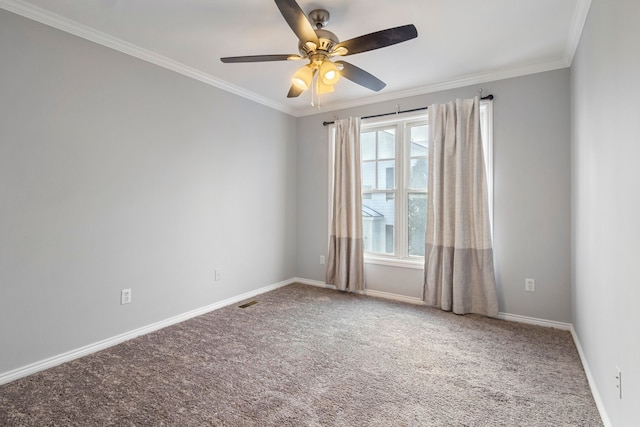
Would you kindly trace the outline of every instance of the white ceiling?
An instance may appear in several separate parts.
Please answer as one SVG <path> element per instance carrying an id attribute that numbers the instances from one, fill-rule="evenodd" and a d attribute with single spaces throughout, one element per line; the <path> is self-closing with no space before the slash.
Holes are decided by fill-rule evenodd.
<path id="1" fill-rule="evenodd" d="M 392 27 L 413 23 L 417 28 L 418 38 L 396 45 L 343 58 L 388 83 L 378 94 L 342 78 L 334 93 L 321 96 L 322 109 L 327 111 L 379 101 L 566 67 L 570 65 L 590 4 L 590 0 L 403 0 L 325 0 L 321 1 L 297 0 L 306 13 L 317 8 L 326 8 L 332 16 L 327 28 L 343 40 Z M 298 99 L 286 99 L 292 74 L 302 63 L 293 61 L 258 63 L 224 64 L 218 58 L 225 56 L 297 53 L 297 39 L 272 0 L 0 0 L 0 7 L 157 64 L 296 116 L 311 114 L 319 111 L 310 106 L 310 95 L 304 92 Z"/>

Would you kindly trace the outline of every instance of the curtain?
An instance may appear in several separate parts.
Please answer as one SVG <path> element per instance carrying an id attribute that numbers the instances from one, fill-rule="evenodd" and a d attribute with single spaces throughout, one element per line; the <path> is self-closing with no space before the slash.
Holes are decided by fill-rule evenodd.
<path id="1" fill-rule="evenodd" d="M 360 146 L 360 118 L 349 118 L 336 121 L 336 132 L 334 148 L 334 164 L 333 189 L 329 251 L 326 274 L 326 283 L 334 285 L 338 290 L 359 291 L 364 289 L 364 256 L 362 226 L 362 212 Z"/>
<path id="2" fill-rule="evenodd" d="M 488 191 L 480 128 L 479 96 L 471 99 L 429 106 L 429 166 L 427 219 L 425 249 L 425 275 L 423 299 L 427 304 L 459 314 L 475 313 L 497 318 L 498 310 L 488 203 Z"/>

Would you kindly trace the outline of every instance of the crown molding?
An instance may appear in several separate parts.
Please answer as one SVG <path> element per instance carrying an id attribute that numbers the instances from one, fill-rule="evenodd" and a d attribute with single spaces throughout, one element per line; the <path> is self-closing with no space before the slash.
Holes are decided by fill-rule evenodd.
<path id="1" fill-rule="evenodd" d="M 591 0 L 578 0 L 574 12 L 566 47 L 565 48 L 564 60 L 569 66 L 571 65 L 575 54 L 587 19 L 591 4 Z"/>
<path id="2" fill-rule="evenodd" d="M 0 0 L 0 8 L 24 17 L 112 49 L 183 75 L 274 109 L 294 116 L 294 110 L 290 107 L 267 98 L 217 78 L 199 70 L 176 61 L 154 52 L 140 47 L 115 37 L 43 9 L 19 0 Z"/>
<path id="3" fill-rule="evenodd" d="M 496 81 L 565 68 L 571 65 L 563 61 L 554 61 L 542 64 L 536 64 L 528 66 L 497 70 L 481 74 L 468 76 L 407 90 L 391 92 L 385 94 L 334 104 L 324 104 L 322 111 L 323 113 L 368 105 L 375 103 L 390 101 L 453 89 Z M 302 110 L 298 110 L 295 115 L 297 117 L 309 116 L 318 114 L 317 108 L 310 107 L 306 107 Z"/>
<path id="4" fill-rule="evenodd" d="M 311 106 L 298 108 L 277 102 L 227 82 L 199 70 L 107 34 L 27 3 L 21 0 L 0 0 L 0 7 L 16 14 L 137 58 L 255 102 L 296 117 L 312 116 L 319 113 L 317 108 Z M 591 0 L 577 0 L 569 35 L 562 60 L 548 63 L 498 70 L 477 75 L 466 76 L 408 90 L 391 92 L 333 104 L 323 104 L 322 113 L 363 106 L 374 103 L 389 101 L 463 87 L 569 67 L 572 63 L 591 4 Z"/>

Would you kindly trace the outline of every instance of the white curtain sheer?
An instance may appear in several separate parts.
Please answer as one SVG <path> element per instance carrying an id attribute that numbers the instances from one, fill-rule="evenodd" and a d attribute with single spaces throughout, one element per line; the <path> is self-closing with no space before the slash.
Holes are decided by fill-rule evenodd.
<path id="1" fill-rule="evenodd" d="M 331 230 L 330 234 L 329 251 L 326 274 L 326 283 L 334 285 L 338 290 L 359 291 L 364 289 L 364 256 L 362 226 L 361 167 L 360 158 L 360 118 L 349 118 L 335 121 L 336 131 L 333 157 L 334 165 Z"/>
<path id="2" fill-rule="evenodd" d="M 488 200 L 488 192 L 485 165 L 480 130 L 480 97 L 429 106 L 429 167 L 427 220 L 425 250 L 425 276 L 423 299 L 426 303 L 458 314 L 475 313 L 496 317 L 498 312 Z"/>

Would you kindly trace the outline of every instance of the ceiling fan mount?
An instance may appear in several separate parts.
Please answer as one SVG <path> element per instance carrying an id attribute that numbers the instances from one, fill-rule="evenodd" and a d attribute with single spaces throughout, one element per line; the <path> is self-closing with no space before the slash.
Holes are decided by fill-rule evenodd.
<path id="1" fill-rule="evenodd" d="M 325 27 L 329 23 L 330 15 L 328 11 L 324 9 L 315 9 L 309 12 L 309 17 L 312 23 L 316 29 L 320 29 Z"/>
<path id="2" fill-rule="evenodd" d="M 331 62 L 331 58 L 337 56 L 346 56 L 394 45 L 417 37 L 417 30 L 412 24 L 386 29 L 341 42 L 335 34 L 325 29 L 331 15 L 324 9 L 313 9 L 307 17 L 295 0 L 274 0 L 285 20 L 299 39 L 298 49 L 300 54 L 257 55 L 220 58 L 223 63 L 261 62 L 305 59 L 310 62 L 298 70 L 292 79 L 293 83 L 286 97 L 296 97 L 311 86 L 315 77 L 317 93 L 333 91 L 333 87 L 341 76 L 374 91 L 380 91 L 386 84 L 371 74 L 343 60 Z"/>

